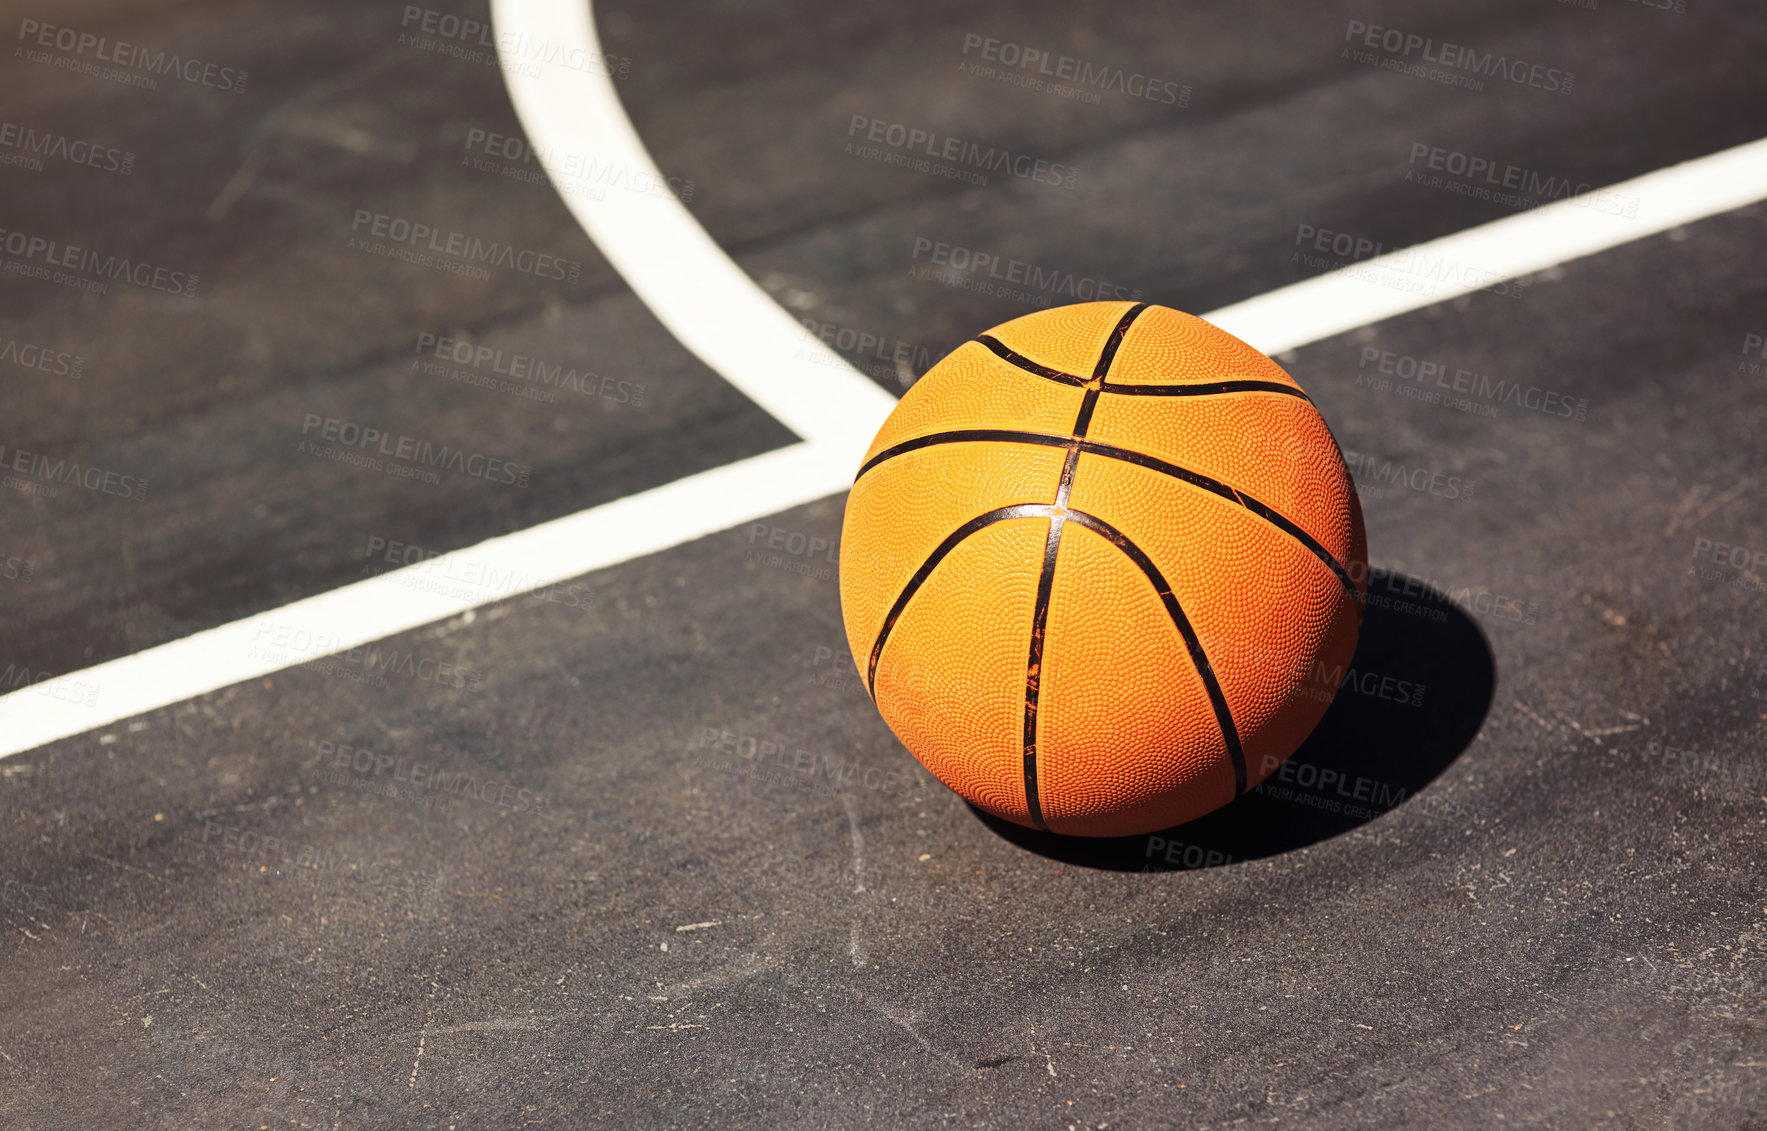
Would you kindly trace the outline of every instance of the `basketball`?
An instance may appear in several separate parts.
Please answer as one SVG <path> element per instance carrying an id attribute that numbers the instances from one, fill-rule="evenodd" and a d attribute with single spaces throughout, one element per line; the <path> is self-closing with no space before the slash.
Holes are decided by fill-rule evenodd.
<path id="1" fill-rule="evenodd" d="M 1021 825 L 1072 836 L 1122 836 L 1165 829 L 1216 810 L 1257 785 L 1293 753 L 1327 709 L 1354 653 L 1365 595 L 1366 551 L 1360 503 L 1327 423 L 1296 381 L 1253 347 L 1197 317 L 1148 303 L 1092 302 L 1039 311 L 1002 324 L 951 352 L 916 382 L 887 418 L 860 465 L 845 511 L 839 574 L 845 632 L 862 681 L 891 730 L 931 773 L 976 807 Z"/>

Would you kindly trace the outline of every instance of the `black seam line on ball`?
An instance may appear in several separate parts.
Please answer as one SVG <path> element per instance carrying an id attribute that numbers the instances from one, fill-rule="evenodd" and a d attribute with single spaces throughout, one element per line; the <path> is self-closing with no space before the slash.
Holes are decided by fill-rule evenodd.
<path id="1" fill-rule="evenodd" d="M 1068 449 L 1058 483 L 1054 504 L 1058 508 L 1066 508 L 1077 468 L 1080 451 L 1080 444 L 1077 438 L 1068 442 Z"/>
<path id="2" fill-rule="evenodd" d="M 1142 453 L 1089 441 L 1082 441 L 1080 447 L 1082 451 L 1125 461 L 1174 477 L 1236 503 L 1267 521 L 1302 544 L 1336 575 L 1354 604 L 1360 611 L 1363 601 L 1347 570 L 1326 548 L 1299 526 L 1266 504 L 1218 480 Z"/>
<path id="3" fill-rule="evenodd" d="M 1084 378 L 1037 363 L 1013 350 L 994 337 L 984 334 L 974 339 L 1008 363 L 1020 369 L 1038 376 L 1064 384 L 1079 387 L 1086 383 Z"/>
<path id="4" fill-rule="evenodd" d="M 1027 811 L 1036 828 L 1050 832 L 1041 811 L 1037 761 L 1037 732 L 1043 646 L 1055 570 L 1064 522 L 1060 510 L 1055 510 L 1051 517 L 1034 609 L 1026 671 L 1026 683 L 1023 731 L 1023 773 Z"/>
<path id="5" fill-rule="evenodd" d="M 1130 385 L 1105 383 L 1101 388 L 1106 394 L 1183 397 L 1188 396 L 1206 396 L 1246 392 L 1270 392 L 1289 395 L 1310 403 L 1310 398 L 1300 389 L 1276 382 L 1246 379 L 1179 385 Z"/>
<path id="6" fill-rule="evenodd" d="M 1329 551 L 1297 525 L 1267 505 L 1212 478 L 1138 452 L 1088 440 L 1081 440 L 1076 447 L 1078 451 L 1129 462 L 1182 480 L 1244 507 L 1294 538 L 1318 558 L 1340 581 L 1353 603 L 1361 610 L 1363 600 L 1348 572 Z M 1072 438 L 1040 433 L 1005 430 L 961 430 L 932 434 L 902 443 L 880 453 L 861 468 L 860 475 L 888 459 L 911 450 L 948 443 L 979 441 L 1018 443 L 1074 449 Z"/>
<path id="7" fill-rule="evenodd" d="M 1082 397 L 1056 493 L 1034 610 L 1027 664 L 1024 718 L 1024 787 L 1028 813 L 1038 830 L 1049 831 L 1041 811 L 1038 777 L 1038 717 L 1043 645 L 1066 508 L 1077 469 L 1081 443 L 1088 430 L 1102 387 L 1113 361 L 1132 323 L 1149 305 L 1143 302 L 1125 310 L 1107 338 Z"/>
<path id="8" fill-rule="evenodd" d="M 889 611 L 875 641 L 868 660 L 867 689 L 875 703 L 875 684 L 878 664 L 889 634 L 911 599 L 944 557 L 969 536 L 995 523 L 1015 518 L 1051 516 L 1056 509 L 1050 505 L 1029 503 L 1002 507 L 975 517 L 964 523 L 942 541 L 915 572 Z"/>
<path id="9" fill-rule="evenodd" d="M 1073 437 L 1077 442 L 1086 436 L 1102 390 L 1117 352 L 1132 323 L 1149 305 L 1142 303 L 1130 308 L 1122 315 L 1104 344 L 1083 397 L 1072 432 Z M 1077 462 L 1078 451 L 1070 451 L 1068 464 L 1065 470 L 1057 503 L 1064 506 Z"/>
<path id="10" fill-rule="evenodd" d="M 1071 437 L 1066 441 L 1067 451 L 1059 479 L 1054 504 L 1058 509 L 1066 507 L 1077 469 L 1081 442 L 1089 423 L 1098 395 L 1097 388 L 1090 388 L 1085 391 Z"/>
<path id="11" fill-rule="evenodd" d="M 1233 765 L 1235 780 L 1235 798 L 1246 792 L 1247 774 L 1244 754 L 1230 709 L 1199 639 L 1171 588 L 1150 557 L 1126 535 L 1105 521 L 1085 512 L 1069 509 L 1067 517 L 1104 538 L 1130 558 L 1141 570 L 1155 590 L 1184 641 L 1194 665 L 1204 685 Z"/>
<path id="12" fill-rule="evenodd" d="M 1108 375 L 1110 367 L 1132 323 L 1148 308 L 1149 304 L 1141 303 L 1128 309 L 1121 317 L 1107 339 L 1093 372 L 1093 379 L 1102 383 Z"/>
<path id="13" fill-rule="evenodd" d="M 1072 432 L 1072 438 L 1076 440 L 1083 439 L 1089 428 L 1101 391 L 1097 388 L 1088 388 L 1084 393 Z"/>
<path id="14" fill-rule="evenodd" d="M 1071 437 L 1014 430 L 990 429 L 963 429 L 929 434 L 902 442 L 880 452 L 862 465 L 855 477 L 855 481 L 877 465 L 896 456 L 921 448 L 949 443 L 999 441 L 1065 447 L 1071 443 Z"/>
<path id="15" fill-rule="evenodd" d="M 1155 396 L 1206 396 L 1248 392 L 1270 392 L 1292 396 L 1311 403 L 1310 398 L 1299 388 L 1277 382 L 1247 379 L 1167 385 L 1135 385 L 1113 384 L 1104 378 L 1129 325 L 1150 305 L 1142 303 L 1126 312 L 1107 341 L 1094 373 L 1102 392 L 1124 395 Z M 1017 368 L 1052 381 L 1071 386 L 1085 386 L 1085 378 L 1038 363 L 1012 349 L 991 335 L 984 334 L 972 339 Z"/>
<path id="16" fill-rule="evenodd" d="M 1250 392 L 1270 392 L 1292 396 L 1311 403 L 1310 399 L 1301 389 L 1277 382 L 1249 379 L 1236 379 L 1224 381 L 1171 385 L 1129 385 L 1105 382 L 1101 386 L 1101 392 L 1124 395 L 1155 396 L 1206 396 Z M 1024 371 L 1066 385 L 1079 387 L 1086 384 L 1086 379 L 1034 362 L 988 334 L 973 339 L 1007 362 Z"/>

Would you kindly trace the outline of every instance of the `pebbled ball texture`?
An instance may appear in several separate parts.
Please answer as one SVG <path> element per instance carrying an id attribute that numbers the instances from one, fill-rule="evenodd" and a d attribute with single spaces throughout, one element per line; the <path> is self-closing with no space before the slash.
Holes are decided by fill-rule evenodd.
<path id="1" fill-rule="evenodd" d="M 1340 452 L 1325 422 L 1294 380 L 1254 348 L 1194 316 L 1148 304 L 1096 302 L 1041 311 L 1004 323 L 945 357 L 909 390 L 875 437 L 848 500 L 841 545 L 840 582 L 846 633 L 861 676 L 891 729 L 930 772 L 976 806 L 1022 825 L 1082 836 L 1130 835 L 1163 829 L 1206 814 L 1259 783 L 1295 750 L 1326 710 L 1354 652 L 1365 594 L 1366 552 L 1360 508 Z"/>

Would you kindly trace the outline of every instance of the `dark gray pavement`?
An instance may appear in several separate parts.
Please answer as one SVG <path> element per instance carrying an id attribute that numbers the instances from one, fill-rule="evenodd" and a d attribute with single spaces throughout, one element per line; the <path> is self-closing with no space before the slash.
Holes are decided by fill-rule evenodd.
<path id="1" fill-rule="evenodd" d="M 1744 346 L 1767 331 L 1767 207 L 1751 207 L 1302 349 L 1281 359 L 1319 404 L 1358 473 L 1376 579 L 1355 682 L 1274 785 L 1195 825 L 1124 843 L 1062 844 L 994 827 L 922 772 L 881 723 L 844 654 L 833 560 L 760 551 L 748 526 L 584 577 L 571 603 L 516 598 L 388 643 L 471 675 L 463 688 L 327 660 L 0 761 L 0 1127 L 808 1126 L 1741 1128 L 1767 1121 L 1763 720 L 1767 718 L 1766 357 Z M 151 92 L 14 56 L 0 63 L 6 121 L 135 153 L 128 176 L 60 159 L 0 168 L 2 226 L 198 274 L 194 298 L 114 283 L 102 294 L 0 272 L 0 337 L 83 357 L 81 377 L 12 365 L 0 373 L 0 443 L 146 479 L 145 502 L 92 490 L 0 490 L 0 623 L 7 663 L 63 673 L 356 579 L 374 538 L 448 550 L 789 442 L 790 434 L 677 346 L 595 253 L 550 189 L 463 164 L 471 131 L 520 133 L 494 70 L 400 46 L 401 5 L 76 4 L 23 13 L 247 70 L 243 94 L 172 81 Z M 1742 3 L 1670 12 L 1605 0 L 1598 5 L 1011 5 L 640 5 L 598 13 L 607 48 L 633 60 L 622 94 L 663 171 L 694 182 L 694 213 L 795 314 L 888 344 L 854 361 L 897 388 L 963 337 L 1029 308 L 1092 296 L 951 286 L 929 243 L 968 248 L 1200 312 L 1340 263 L 1296 243 L 1306 228 L 1398 247 L 1515 210 L 1405 179 L 1417 144 L 1597 186 L 1767 134 L 1766 18 Z M 853 115 L 1017 148 L 1076 170 L 1075 186 L 959 183 L 846 153 Z M 529 485 L 379 475 L 300 451 L 308 415 L 381 426 L 520 463 Z M 1575 73 L 1569 94 L 1506 83 L 1472 91 L 1340 57 L 1349 21 L 1399 28 Z M 581 266 L 574 283 L 508 271 L 473 280 L 349 247 L 359 209 L 510 241 Z M 959 70 L 972 33 L 1188 85 L 1186 107 L 1104 92 L 1096 105 Z M 614 380 L 545 400 L 481 385 L 472 366 L 414 367 L 422 334 L 460 338 Z M 776 515 L 766 525 L 833 540 L 842 497 Z M 1458 394 L 1415 374 L 1472 371 Z"/>

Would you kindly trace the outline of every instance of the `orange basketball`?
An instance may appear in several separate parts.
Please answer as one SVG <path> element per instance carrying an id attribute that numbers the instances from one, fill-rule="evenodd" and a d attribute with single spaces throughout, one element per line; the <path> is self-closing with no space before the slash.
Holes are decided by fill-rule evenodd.
<path id="1" fill-rule="evenodd" d="M 1358 501 L 1331 431 L 1299 385 L 1271 360 L 1237 338 L 1191 315 L 1149 304 L 1094 302 L 1041 311 L 1004 323 L 940 360 L 898 403 L 868 450 L 848 499 L 839 561 L 843 614 L 852 656 L 884 720 L 927 769 L 971 803 L 1018 824 L 1080 836 L 1128 835 L 1167 828 L 1217 809 L 1259 782 L 1292 753 L 1326 711 L 1356 647 L 1365 590 L 1365 540 Z"/>

